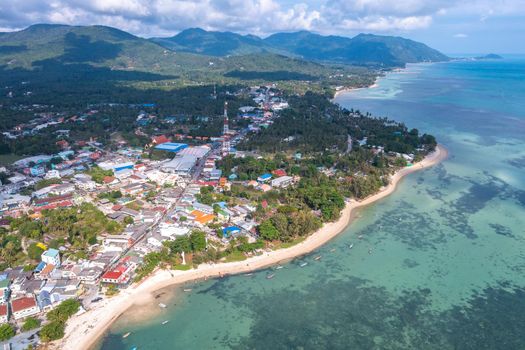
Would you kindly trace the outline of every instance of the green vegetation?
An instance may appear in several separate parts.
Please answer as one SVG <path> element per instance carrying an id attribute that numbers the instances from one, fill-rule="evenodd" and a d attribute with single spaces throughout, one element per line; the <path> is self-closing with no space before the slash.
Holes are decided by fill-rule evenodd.
<path id="1" fill-rule="evenodd" d="M 22 331 L 25 332 L 40 327 L 41 323 L 42 322 L 38 319 L 33 317 L 30 317 L 26 318 L 21 328 Z"/>
<path id="2" fill-rule="evenodd" d="M 51 321 L 43 326 L 39 333 L 40 339 L 44 342 L 48 342 L 56 340 L 63 338 L 65 329 L 65 323 L 63 322 L 55 321 Z"/>
<path id="3" fill-rule="evenodd" d="M 99 184 L 102 184 L 105 177 L 108 176 L 113 176 L 113 171 L 111 170 L 104 170 L 97 166 L 93 166 L 95 167 L 90 168 L 86 173 L 92 177 L 92 180 Z"/>
<path id="4" fill-rule="evenodd" d="M 10 324 L 6 323 L 0 325 L 0 341 L 4 341 L 9 339 L 13 337 L 15 335 L 15 331 L 14 327 Z"/>
<path id="5" fill-rule="evenodd" d="M 73 299 L 69 299 L 64 301 L 54 309 L 48 312 L 46 316 L 49 323 L 45 324 L 42 328 L 39 333 L 40 338 L 44 342 L 54 341 L 55 340 L 60 339 L 64 336 L 64 332 L 67 320 L 76 313 L 77 313 L 80 307 L 80 301 Z"/>
<path id="6" fill-rule="evenodd" d="M 67 254 L 85 253 L 89 246 L 96 243 L 97 236 L 103 233 L 117 234 L 123 230 L 122 225 L 108 218 L 92 204 L 84 203 L 78 206 L 67 208 L 59 208 L 51 210 L 43 210 L 41 219 L 35 220 L 26 215 L 22 216 L 11 221 L 9 231 L 0 236 L 0 256 L 5 264 L 12 267 L 26 263 L 28 258 L 33 261 L 39 261 L 43 250 L 36 244 L 47 238 L 52 238 L 48 245 L 55 248 L 67 243 L 71 246 Z M 27 256 L 22 250 L 22 240 L 27 241 Z"/>
<path id="7" fill-rule="evenodd" d="M 53 178 L 51 179 L 44 179 L 38 182 L 34 187 L 35 190 L 39 190 L 45 187 L 49 186 L 53 184 L 61 184 L 62 182 L 62 180 L 58 178 Z"/>

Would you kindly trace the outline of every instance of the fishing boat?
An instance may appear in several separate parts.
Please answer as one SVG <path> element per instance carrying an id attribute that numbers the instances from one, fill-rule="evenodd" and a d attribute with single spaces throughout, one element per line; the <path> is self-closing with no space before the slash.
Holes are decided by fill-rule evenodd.
<path id="1" fill-rule="evenodd" d="M 185 292 L 190 292 L 193 290 L 191 288 L 187 288 L 182 290 Z"/>
<path id="2" fill-rule="evenodd" d="M 351 249 L 353 248 L 354 244 L 352 244 L 354 243 L 350 244 L 348 248 Z"/>
<path id="3" fill-rule="evenodd" d="M 304 267 L 308 265 L 308 263 L 306 262 L 304 262 L 299 265 L 300 267 Z"/>
<path id="4" fill-rule="evenodd" d="M 162 322 L 162 325 L 164 325 L 168 323 L 169 321 L 170 320 L 166 320 Z"/>
<path id="5" fill-rule="evenodd" d="M 314 259 L 314 260 L 319 261 L 322 257 L 320 254 L 318 257 L 317 255 Z"/>
<path id="6" fill-rule="evenodd" d="M 283 268 L 283 266 L 279 265 L 275 268 L 278 270 Z"/>
<path id="7" fill-rule="evenodd" d="M 121 337 L 123 338 L 127 338 L 131 333 L 132 332 L 128 332 Z"/>
<path id="8" fill-rule="evenodd" d="M 362 239 L 363 237 L 364 236 L 360 235 L 359 234 L 358 239 Z"/>
<path id="9" fill-rule="evenodd" d="M 253 275 L 253 273 L 245 273 L 244 276 L 248 277 Z"/>
<path id="10" fill-rule="evenodd" d="M 266 278 L 267 279 L 271 279 L 276 275 L 274 274 L 269 274 L 271 275 L 267 275 Z"/>
<path id="11" fill-rule="evenodd" d="M 160 306 L 158 307 L 165 308 L 168 306 L 165 304 L 161 303 L 157 304 Z"/>

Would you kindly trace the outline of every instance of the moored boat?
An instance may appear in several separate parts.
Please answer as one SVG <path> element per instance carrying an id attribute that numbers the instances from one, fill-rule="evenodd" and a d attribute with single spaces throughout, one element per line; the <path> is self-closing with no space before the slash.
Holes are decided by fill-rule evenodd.
<path id="1" fill-rule="evenodd" d="M 270 274 L 266 276 L 266 279 L 271 279 L 276 276 L 275 275 L 275 274 Z"/>
<path id="2" fill-rule="evenodd" d="M 127 338 L 131 333 L 132 332 L 128 332 L 126 333 L 121 337 L 123 338 Z"/>
<path id="3" fill-rule="evenodd" d="M 168 306 L 165 304 L 161 303 L 157 304 L 160 306 L 158 307 L 165 308 Z"/>
<path id="4" fill-rule="evenodd" d="M 168 323 L 169 321 L 170 320 L 166 320 L 162 322 L 162 325 L 164 325 Z"/>
<path id="5" fill-rule="evenodd" d="M 319 261 L 322 257 L 320 254 L 318 257 L 317 255 L 314 259 L 314 260 Z"/>
<path id="6" fill-rule="evenodd" d="M 304 262 L 299 265 L 300 267 L 304 267 L 308 265 L 308 263 L 306 262 Z"/>

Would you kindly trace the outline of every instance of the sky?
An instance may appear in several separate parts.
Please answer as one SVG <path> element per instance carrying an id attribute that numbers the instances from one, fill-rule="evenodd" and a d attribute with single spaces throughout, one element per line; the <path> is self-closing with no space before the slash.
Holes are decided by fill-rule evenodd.
<path id="1" fill-rule="evenodd" d="M 323 34 L 338 35 L 351 37 L 361 32 L 385 35 L 397 35 L 421 41 L 447 54 L 478 53 L 525 53 L 525 0 L 302 0 L 295 1 L 287 0 L 0 0 L 0 32 L 18 30 L 37 23 L 54 23 L 76 25 L 92 25 L 96 24 L 112 26 L 143 37 L 162 36 L 171 36 L 186 28 L 199 27 L 208 30 L 229 31 L 266 36 L 276 32 L 306 30 Z"/>

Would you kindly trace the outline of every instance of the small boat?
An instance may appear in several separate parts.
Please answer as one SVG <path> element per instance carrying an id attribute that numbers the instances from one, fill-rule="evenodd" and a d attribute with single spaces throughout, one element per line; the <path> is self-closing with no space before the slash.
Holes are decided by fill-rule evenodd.
<path id="1" fill-rule="evenodd" d="M 351 249 L 353 248 L 354 244 L 352 244 L 354 243 L 350 244 L 348 248 Z"/>
<path id="2" fill-rule="evenodd" d="M 335 252 L 337 250 L 334 248 L 329 251 L 331 252 Z"/>
<path id="3" fill-rule="evenodd" d="M 267 275 L 266 278 L 267 279 L 271 279 L 276 275 L 274 274 L 269 274 L 271 275 Z"/>
<path id="4" fill-rule="evenodd" d="M 166 320 L 162 322 L 162 325 L 164 325 L 168 323 L 169 321 L 170 320 Z"/>
<path id="5" fill-rule="evenodd" d="M 308 265 L 308 263 L 306 262 L 304 262 L 299 265 L 300 267 L 304 267 Z"/>
<path id="6" fill-rule="evenodd" d="M 318 257 L 317 255 L 314 259 L 314 260 L 319 261 L 322 257 L 320 254 Z"/>
<path id="7" fill-rule="evenodd" d="M 368 254 L 372 254 L 372 250 L 370 247 L 368 250 Z"/>
<path id="8" fill-rule="evenodd" d="M 137 350 L 137 347 L 134 347 L 130 350 Z"/>
<path id="9" fill-rule="evenodd" d="M 247 277 L 251 276 L 254 274 L 252 273 L 245 273 L 244 276 Z"/>
<path id="10" fill-rule="evenodd" d="M 132 332 L 128 332 L 121 337 L 123 338 L 127 338 L 131 333 Z"/>
<path id="11" fill-rule="evenodd" d="M 165 304 L 161 303 L 157 304 L 160 306 L 158 307 L 165 308 L 168 306 Z"/>
<path id="12" fill-rule="evenodd" d="M 364 236 L 360 235 L 359 234 L 358 239 L 362 239 L 363 237 Z"/>
<path id="13" fill-rule="evenodd" d="M 283 268 L 283 266 L 279 265 L 275 268 L 278 270 Z"/>
<path id="14" fill-rule="evenodd" d="M 190 292 L 193 290 L 191 288 L 187 288 L 182 290 L 185 292 Z"/>

